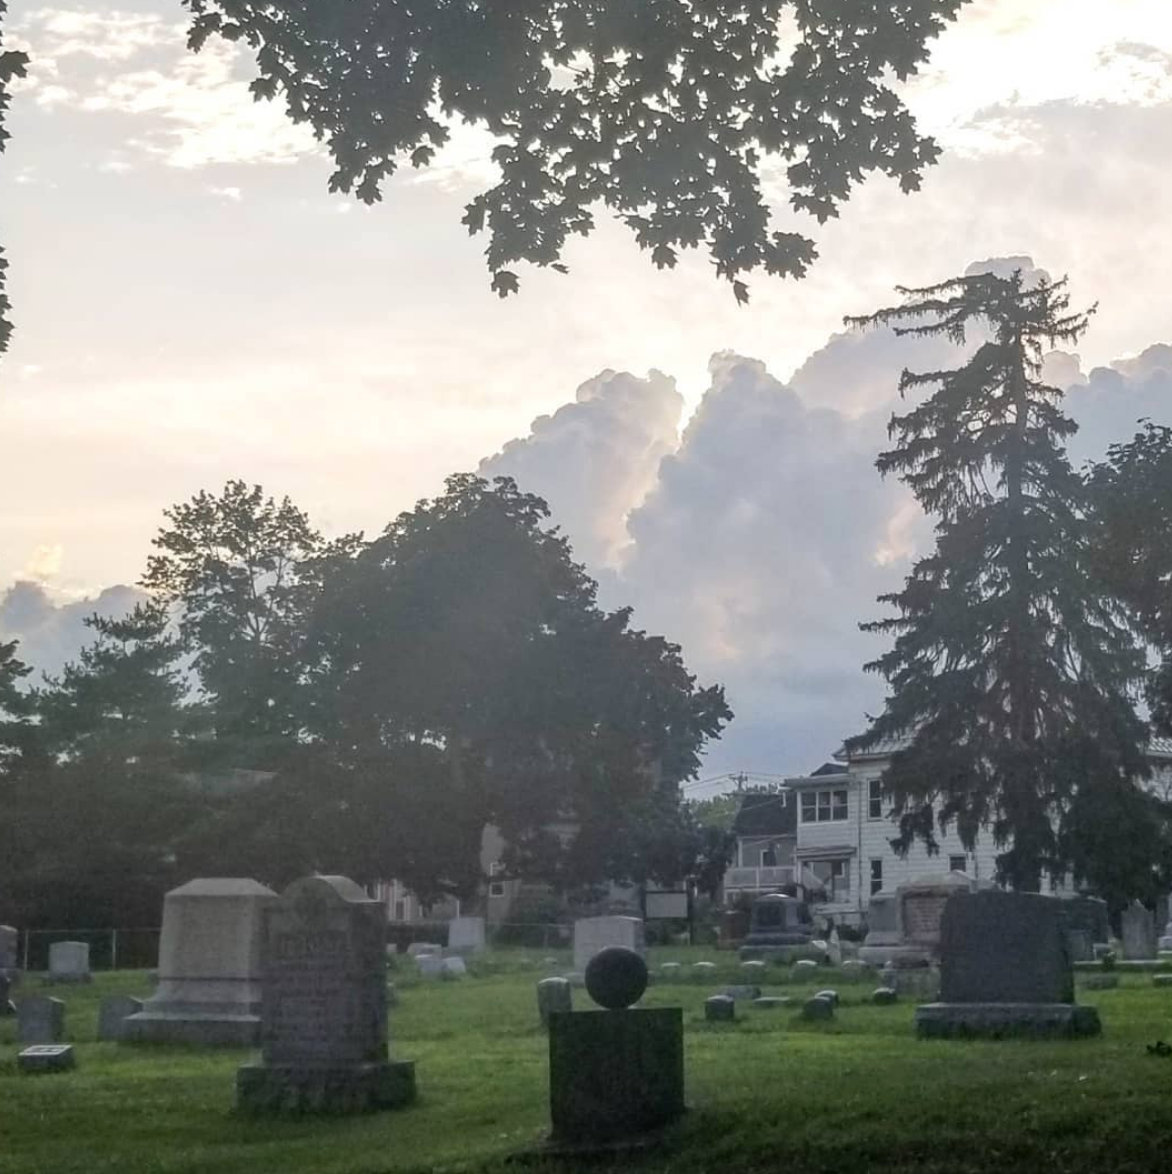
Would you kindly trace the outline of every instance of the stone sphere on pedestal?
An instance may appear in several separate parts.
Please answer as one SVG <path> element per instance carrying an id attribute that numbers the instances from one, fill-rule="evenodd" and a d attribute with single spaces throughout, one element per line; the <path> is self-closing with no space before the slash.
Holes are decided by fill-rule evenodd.
<path id="1" fill-rule="evenodd" d="M 609 1010 L 622 1010 L 630 1007 L 642 997 L 648 984 L 648 971 L 645 961 L 637 952 L 623 947 L 608 947 L 595 955 L 587 965 L 584 978 L 587 991 L 597 1004 Z"/>

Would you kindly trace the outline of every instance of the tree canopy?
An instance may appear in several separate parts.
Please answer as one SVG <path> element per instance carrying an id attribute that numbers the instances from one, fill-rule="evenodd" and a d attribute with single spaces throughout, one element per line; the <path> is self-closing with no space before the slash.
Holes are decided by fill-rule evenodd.
<path id="1" fill-rule="evenodd" d="M 897 473 L 936 521 L 936 550 L 915 563 L 902 591 L 881 597 L 897 614 L 862 627 L 895 637 L 892 649 L 866 667 L 885 676 L 891 688 L 884 712 L 847 746 L 861 750 L 886 737 L 908 739 L 893 757 L 884 779 L 899 820 L 898 846 L 904 850 L 918 837 L 934 850 L 936 826 L 954 825 L 968 847 L 988 828 L 999 848 L 999 877 L 1016 888 L 1035 889 L 1044 870 L 1059 876 L 1080 858 L 1074 842 L 1087 843 L 1079 813 L 1102 814 L 1129 797 L 1146 769 L 1142 748 L 1146 733 L 1134 710 L 1132 692 L 1144 664 L 1115 602 L 1095 576 L 1083 481 L 1070 467 L 1063 444 L 1077 427 L 1061 410 L 1062 391 L 1041 381 L 1044 350 L 1082 336 L 1088 315 L 1071 312 L 1064 282 L 1026 285 L 1019 270 L 1007 279 L 988 273 L 957 278 L 926 289 L 904 290 L 905 302 L 852 324 L 892 324 L 900 335 L 945 335 L 960 345 L 977 322 L 988 326 L 989 338 L 956 370 L 903 374 L 900 393 L 930 388 L 929 396 L 889 425 L 896 445 L 877 459 L 882 474 Z"/>
<path id="2" fill-rule="evenodd" d="M 381 199 L 381 184 L 402 166 L 426 167 L 448 140 L 454 119 L 483 127 L 499 141 L 492 154 L 501 179 L 467 206 L 464 222 L 472 233 L 487 232 L 486 257 L 494 288 L 502 297 L 518 289 L 517 262 L 564 270 L 563 251 L 570 235 L 591 233 L 598 204 L 616 213 L 659 268 L 674 266 L 682 249 L 703 248 L 742 302 L 748 295 L 745 277 L 753 271 L 800 277 L 817 254 L 813 242 L 798 232 L 777 230 L 761 180 L 765 164 L 783 163 L 792 208 L 825 223 L 867 173 L 881 171 L 912 192 L 939 149 L 921 134 L 890 81 L 907 79 L 928 56 L 928 43 L 954 18 L 966 0 L 723 0 L 699 5 L 683 0 L 539 0 L 523 4 L 388 0 L 308 3 L 303 0 L 182 0 L 193 15 L 189 44 L 198 51 L 213 35 L 249 45 L 260 69 L 251 91 L 260 99 L 283 97 L 292 120 L 306 123 L 326 142 L 336 165 L 330 184 L 368 203 Z"/>
<path id="3" fill-rule="evenodd" d="M 1111 446 L 1106 460 L 1093 467 L 1090 483 L 1096 524 L 1095 543 L 1099 568 L 1105 582 L 1131 608 L 1139 634 L 1157 650 L 1161 661 L 1147 682 L 1147 696 L 1155 726 L 1164 734 L 1172 735 L 1172 429 L 1146 421 L 1130 443 Z"/>
<path id="4" fill-rule="evenodd" d="M 4 151 L 10 136 L 4 126 L 5 118 L 10 102 L 9 86 L 14 79 L 24 76 L 28 62 L 27 54 L 19 51 L 11 50 L 0 52 L 0 154 Z M 5 290 L 5 280 L 8 263 L 0 247 L 0 355 L 6 350 L 11 335 L 12 327 L 8 317 L 11 306 Z M 7 0 L 0 0 L 0 33 L 8 7 Z"/>

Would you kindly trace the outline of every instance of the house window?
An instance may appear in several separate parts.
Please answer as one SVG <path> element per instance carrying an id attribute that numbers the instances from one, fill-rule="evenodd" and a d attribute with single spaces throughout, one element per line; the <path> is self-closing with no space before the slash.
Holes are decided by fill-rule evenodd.
<path id="1" fill-rule="evenodd" d="M 868 817 L 872 820 L 881 819 L 883 814 L 882 793 L 882 782 L 880 778 L 869 780 L 868 809 Z"/>
<path id="2" fill-rule="evenodd" d="M 761 859 L 761 867 L 777 867 L 777 854 L 775 845 L 771 845 L 762 852 Z"/>
<path id="3" fill-rule="evenodd" d="M 954 855 L 949 857 L 949 870 L 955 872 L 959 872 L 963 873 L 967 872 L 967 858 L 963 855 Z"/>
<path id="4" fill-rule="evenodd" d="M 398 922 L 403 922 L 407 920 L 406 909 L 406 900 L 402 898 L 397 898 L 394 904 L 394 920 Z"/>
<path id="5" fill-rule="evenodd" d="M 874 895 L 881 891 L 883 886 L 883 859 L 872 859 L 870 862 L 870 894 Z"/>
<path id="6" fill-rule="evenodd" d="M 810 870 L 821 883 L 830 902 L 841 902 L 848 901 L 850 897 L 850 878 L 849 861 L 845 859 L 811 861 Z"/>
<path id="7" fill-rule="evenodd" d="M 501 898 L 505 896 L 505 886 L 503 881 L 490 879 L 489 890 L 489 897 Z M 494 862 L 490 867 L 490 878 L 495 878 L 500 876 L 504 870 L 504 866 L 499 862 Z"/>
<path id="8" fill-rule="evenodd" d="M 803 823 L 846 821 L 848 817 L 848 791 L 844 789 L 829 790 L 803 791 L 801 797 L 801 819 Z"/>

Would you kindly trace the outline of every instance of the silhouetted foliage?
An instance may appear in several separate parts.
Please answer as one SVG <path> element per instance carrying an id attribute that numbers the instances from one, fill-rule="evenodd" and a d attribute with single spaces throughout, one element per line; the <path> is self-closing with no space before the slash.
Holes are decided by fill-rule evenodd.
<path id="1" fill-rule="evenodd" d="M 1172 429 L 1146 421 L 1130 443 L 1111 446 L 1106 460 L 1092 470 L 1090 485 L 1096 523 L 1095 544 L 1097 563 L 1105 583 L 1132 609 L 1139 633 L 1159 652 L 1161 662 L 1148 678 L 1147 695 L 1154 725 L 1161 732 L 1172 736 Z"/>
<path id="2" fill-rule="evenodd" d="M 1130 692 L 1142 673 L 1142 659 L 1117 608 L 1094 577 L 1083 483 L 1066 460 L 1064 442 L 1077 428 L 1060 410 L 1061 392 L 1040 380 L 1044 347 L 1076 342 L 1087 326 L 1087 314 L 1071 313 L 1063 282 L 1025 286 L 1020 270 L 1008 278 L 979 273 L 904 293 L 905 303 L 851 324 L 889 324 L 909 336 L 943 335 L 962 345 L 972 324 L 983 321 L 991 336 L 960 369 L 902 375 L 900 392 L 932 387 L 929 397 L 889 425 L 897 445 L 877 459 L 881 474 L 898 473 L 927 512 L 936 515 L 936 550 L 915 563 L 902 591 L 881 597 L 898 614 L 862 627 L 895 636 L 893 649 L 866 667 L 885 676 L 891 687 L 884 712 L 847 746 L 861 751 L 885 738 L 907 738 L 883 777 L 899 819 L 898 847 L 904 851 L 918 838 L 935 850 L 935 827 L 953 824 L 968 847 L 987 826 L 999 848 L 999 877 L 1016 888 L 1036 889 L 1044 869 L 1060 876 L 1072 862 L 1074 828 L 1063 826 L 1076 798 L 1102 816 L 1119 799 L 1133 813 L 1134 780 L 1145 774 L 1144 728 L 1135 713 Z"/>
<path id="3" fill-rule="evenodd" d="M 29 59 L 25 53 L 11 50 L 0 52 L 0 154 L 4 151 L 10 136 L 3 125 L 10 101 L 9 85 L 15 79 L 25 75 Z M 12 330 L 8 315 L 11 305 L 5 291 L 5 280 L 8 263 L 0 248 L 0 355 L 7 349 Z M 0 34 L 7 11 L 7 0 L 0 0 Z"/>
<path id="4" fill-rule="evenodd" d="M 881 171 L 912 192 L 939 151 L 933 140 L 917 135 L 913 119 L 889 82 L 906 80 L 928 56 L 928 42 L 954 18 L 965 0 L 751 0 L 605 2 L 566 0 L 490 4 L 392 0 L 307 3 L 303 0 L 183 0 L 194 16 L 189 43 L 197 51 L 215 34 L 252 48 L 261 74 L 251 85 L 258 100 L 283 95 L 290 115 L 325 140 L 337 166 L 330 185 L 370 203 L 381 198 L 380 185 L 401 166 L 426 167 L 447 141 L 452 119 L 485 127 L 499 142 L 492 155 L 501 180 L 469 203 L 464 221 L 471 232 L 488 232 L 486 256 L 493 287 L 502 297 L 517 289 L 516 261 L 560 270 L 567 238 L 592 232 L 599 203 L 619 215 L 658 267 L 673 267 L 682 249 L 704 247 L 741 302 L 749 295 L 743 277 L 755 270 L 800 277 L 816 255 L 813 242 L 796 232 L 776 231 L 760 178 L 765 161 L 784 160 L 792 207 L 825 223 L 868 172 Z"/>

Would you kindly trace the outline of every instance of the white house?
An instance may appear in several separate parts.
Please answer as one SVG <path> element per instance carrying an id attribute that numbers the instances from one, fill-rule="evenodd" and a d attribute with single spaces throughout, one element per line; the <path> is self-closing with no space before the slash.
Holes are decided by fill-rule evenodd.
<path id="1" fill-rule="evenodd" d="M 865 912 L 871 896 L 883 890 L 890 891 L 921 876 L 952 871 L 965 872 L 975 878 L 993 880 L 998 851 L 989 835 L 980 837 L 971 853 L 965 848 L 953 826 L 946 833 L 936 832 L 940 853 L 930 856 L 923 844 L 917 841 L 903 858 L 889 844 L 895 832 L 890 807 L 881 797 L 880 779 L 898 743 L 886 741 L 863 753 L 836 756 L 840 765 L 837 774 L 823 768 L 811 775 L 785 779 L 785 785 L 797 799 L 796 841 L 793 851 L 793 862 L 801 877 L 815 876 L 826 898 L 815 902 L 814 909 L 846 924 L 857 924 Z M 1172 792 L 1172 739 L 1152 738 L 1148 751 L 1155 770 L 1150 786 L 1168 797 Z M 1043 880 L 1043 891 L 1059 891 Z"/>

